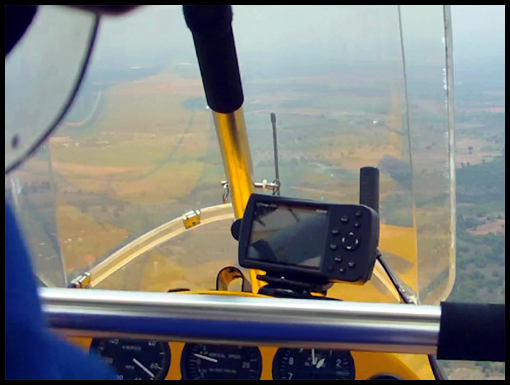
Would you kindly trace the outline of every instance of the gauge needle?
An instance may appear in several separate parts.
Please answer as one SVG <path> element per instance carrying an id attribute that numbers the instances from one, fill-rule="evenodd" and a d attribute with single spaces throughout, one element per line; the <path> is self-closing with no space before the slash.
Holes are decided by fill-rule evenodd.
<path id="1" fill-rule="evenodd" d="M 155 378 L 155 375 L 151 372 L 141 363 L 136 359 L 133 358 L 133 362 L 138 366 L 150 376 L 153 378 Z"/>
<path id="2" fill-rule="evenodd" d="M 315 349 L 312 349 L 312 365 L 316 366 L 315 365 L 317 364 L 317 360 L 315 354 Z"/>
<path id="3" fill-rule="evenodd" d="M 198 354 L 193 354 L 195 357 L 208 361 L 215 363 L 218 363 L 218 360 L 213 358 Z"/>
<path id="4" fill-rule="evenodd" d="M 322 358 L 317 364 L 316 368 L 319 369 L 323 366 L 325 362 L 325 358 Z"/>

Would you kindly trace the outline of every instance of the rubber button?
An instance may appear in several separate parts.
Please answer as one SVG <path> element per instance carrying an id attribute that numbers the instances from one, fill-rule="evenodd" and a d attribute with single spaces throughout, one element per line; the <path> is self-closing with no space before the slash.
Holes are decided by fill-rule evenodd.
<path id="1" fill-rule="evenodd" d="M 360 242 L 356 235 L 352 232 L 351 232 L 342 238 L 342 245 L 345 249 L 350 251 L 354 250 L 358 247 Z"/>

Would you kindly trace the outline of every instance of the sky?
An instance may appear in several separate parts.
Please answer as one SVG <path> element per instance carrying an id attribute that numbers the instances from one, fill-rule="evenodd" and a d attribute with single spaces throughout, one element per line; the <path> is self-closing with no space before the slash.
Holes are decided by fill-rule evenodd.
<path id="1" fill-rule="evenodd" d="M 377 50 L 396 51 L 398 47 L 398 15 L 396 6 L 387 5 L 301 6 L 257 5 L 234 5 L 234 20 L 233 25 L 238 52 L 241 61 L 244 55 L 266 54 L 273 55 L 304 55 L 317 53 L 335 60 L 354 55 L 366 56 Z M 183 19 L 181 5 L 147 6 L 128 16 L 105 20 L 100 30 L 96 56 L 110 59 L 121 52 L 132 60 L 148 61 L 157 57 L 169 57 L 180 52 L 188 56 L 194 54 L 192 39 Z M 486 57 L 503 56 L 505 36 L 505 5 L 452 5 L 455 50 L 459 57 Z M 417 42 L 429 40 L 435 43 L 442 37 L 442 5 L 402 5 L 402 12 L 405 36 L 411 42 L 410 49 L 422 49 Z"/>
<path id="2" fill-rule="evenodd" d="M 452 18 L 454 42 L 454 49 L 456 52 L 458 60 L 464 59 L 468 56 L 474 55 L 481 58 L 503 58 L 505 51 L 505 5 L 452 5 Z"/>
<path id="3" fill-rule="evenodd" d="M 272 5 L 234 5 L 233 29 L 243 78 L 278 76 L 294 66 L 305 76 L 316 74 L 321 66 L 328 71 L 341 65 L 368 59 L 374 66 L 383 61 L 400 63 L 401 56 L 397 5 L 290 6 Z M 164 68 L 170 63 L 188 62 L 196 66 L 196 57 L 191 34 L 185 24 L 181 6 L 175 5 L 143 7 L 129 15 L 121 17 L 105 17 L 101 22 L 90 71 L 110 66 L 114 69 L 140 66 Z M 505 22 L 505 5 L 452 5 L 455 67 L 481 67 L 497 58 L 499 67 L 504 62 Z M 435 61 L 439 66 L 444 65 L 443 26 L 443 5 L 401 5 L 407 63 L 422 63 Z M 69 64 L 69 49 L 61 50 L 63 58 L 53 54 L 57 63 Z"/>
<path id="4" fill-rule="evenodd" d="M 505 5 L 452 5 L 453 27 L 456 37 L 460 39 L 472 39 L 474 31 L 478 35 L 485 39 L 489 39 L 493 37 L 504 35 L 505 31 Z"/>

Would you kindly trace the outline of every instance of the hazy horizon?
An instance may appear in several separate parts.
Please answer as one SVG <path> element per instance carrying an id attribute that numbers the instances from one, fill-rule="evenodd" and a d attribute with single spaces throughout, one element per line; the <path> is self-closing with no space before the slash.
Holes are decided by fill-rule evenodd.
<path id="1" fill-rule="evenodd" d="M 240 61 L 262 55 L 273 64 L 283 61 L 287 57 L 320 57 L 324 60 L 340 61 L 358 57 L 368 57 L 375 51 L 385 51 L 390 56 L 399 54 L 398 16 L 397 7 L 387 5 L 325 6 L 233 5 L 234 15 L 233 27 Z M 129 59 L 129 65 L 157 63 L 164 63 L 171 59 L 194 60 L 194 48 L 191 35 L 184 22 L 181 5 L 145 6 L 131 15 L 120 18 L 105 18 L 100 28 L 95 55 L 96 59 L 104 63 L 119 61 L 120 57 Z M 452 17 L 455 58 L 459 61 L 503 59 L 505 50 L 505 5 L 452 5 Z M 434 5 L 402 5 L 402 12 L 405 38 L 414 42 L 405 48 L 418 53 L 424 49 L 419 44 L 438 44 L 443 35 L 443 24 L 442 6 Z"/>

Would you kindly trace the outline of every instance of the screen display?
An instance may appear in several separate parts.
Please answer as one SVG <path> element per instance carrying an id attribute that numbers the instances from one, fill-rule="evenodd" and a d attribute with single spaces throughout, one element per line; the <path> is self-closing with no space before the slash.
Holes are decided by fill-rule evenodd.
<path id="1" fill-rule="evenodd" d="M 295 207 L 257 202 L 254 214 L 247 258 L 270 263 L 291 265 L 319 270 L 323 252 L 328 222 L 327 210 L 319 210 L 314 208 L 300 207 Z"/>

